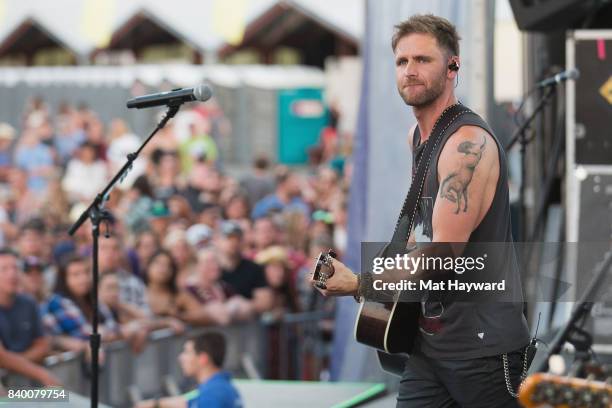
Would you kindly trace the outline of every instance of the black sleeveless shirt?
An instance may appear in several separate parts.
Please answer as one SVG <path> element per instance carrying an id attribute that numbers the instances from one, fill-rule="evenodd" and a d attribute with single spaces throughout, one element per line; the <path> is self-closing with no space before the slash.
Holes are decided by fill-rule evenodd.
<path id="1" fill-rule="evenodd" d="M 438 172 L 437 168 L 440 154 L 447 141 L 460 127 L 468 125 L 480 127 L 490 134 L 497 145 L 500 170 L 495 193 L 491 206 L 479 225 L 471 234 L 463 256 L 480 256 L 488 247 L 491 254 L 486 260 L 483 276 L 495 276 L 506 281 L 504 300 L 482 301 L 459 302 L 436 297 L 425 297 L 421 303 L 420 335 L 415 349 L 433 358 L 465 359 L 490 356 L 512 351 L 526 345 L 529 340 L 529 331 L 523 312 L 522 293 L 519 270 L 512 242 L 507 169 L 507 163 L 503 148 L 486 122 L 476 113 L 470 111 L 457 118 L 445 133 L 429 167 L 414 223 L 414 231 L 417 243 L 431 242 L 433 236 L 432 219 L 434 206 L 439 194 Z M 413 169 L 424 149 L 425 144 L 420 144 L 420 132 L 417 125 L 413 140 Z M 465 203 L 460 201 L 461 209 Z"/>

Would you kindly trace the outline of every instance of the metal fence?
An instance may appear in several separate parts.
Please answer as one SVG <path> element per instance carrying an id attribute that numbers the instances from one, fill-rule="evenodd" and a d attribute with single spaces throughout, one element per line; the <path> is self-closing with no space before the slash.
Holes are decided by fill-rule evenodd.
<path id="1" fill-rule="evenodd" d="M 124 341 L 113 342 L 103 346 L 104 354 L 99 377 L 99 401 L 114 407 L 132 406 L 138 399 L 178 394 L 191 384 L 182 376 L 178 362 L 178 357 L 186 339 L 213 330 L 224 334 L 227 342 L 224 368 L 239 378 L 257 379 L 262 378 L 289 379 L 319 379 L 327 360 L 328 348 L 324 333 L 321 329 L 321 323 L 332 316 L 329 312 L 311 312 L 286 315 L 274 320 L 266 319 L 256 322 L 225 327 L 193 328 L 178 336 L 168 329 L 152 332 L 145 348 L 141 353 L 135 354 Z M 83 355 L 72 351 L 46 357 L 45 364 L 62 382 L 67 390 L 83 395 L 88 395 L 90 390 L 90 375 Z M 32 382 L 20 376 L 9 374 L 4 376 L 3 381 L 8 388 L 35 386 Z"/>

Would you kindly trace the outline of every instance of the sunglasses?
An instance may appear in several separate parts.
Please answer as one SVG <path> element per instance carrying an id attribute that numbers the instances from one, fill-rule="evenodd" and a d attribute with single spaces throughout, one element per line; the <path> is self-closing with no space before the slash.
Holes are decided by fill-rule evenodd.
<path id="1" fill-rule="evenodd" d="M 321 252 L 317 258 L 313 275 L 314 285 L 321 289 L 326 289 L 326 281 L 334 274 L 335 270 L 332 262 L 332 258 L 336 258 L 337 254 L 331 249 L 326 252 L 328 253 Z"/>

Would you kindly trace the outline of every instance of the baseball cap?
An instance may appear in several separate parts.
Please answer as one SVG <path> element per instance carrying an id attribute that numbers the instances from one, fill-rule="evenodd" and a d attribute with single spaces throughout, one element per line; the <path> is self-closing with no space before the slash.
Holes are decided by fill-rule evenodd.
<path id="1" fill-rule="evenodd" d="M 198 246 L 198 245 L 204 241 L 207 241 L 211 239 L 213 235 L 213 230 L 208 226 L 204 224 L 195 224 L 188 228 L 186 232 L 186 238 L 190 245 L 194 247 Z"/>
<path id="2" fill-rule="evenodd" d="M 241 227 L 236 223 L 232 221 L 224 221 L 221 225 L 220 229 L 222 234 L 225 236 L 233 235 L 237 235 L 242 236 L 243 232 Z"/>

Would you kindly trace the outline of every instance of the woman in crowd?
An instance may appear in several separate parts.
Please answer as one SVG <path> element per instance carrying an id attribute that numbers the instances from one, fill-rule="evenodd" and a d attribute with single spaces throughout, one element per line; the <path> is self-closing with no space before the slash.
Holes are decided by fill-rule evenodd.
<path id="1" fill-rule="evenodd" d="M 277 245 L 275 245 L 261 251 L 255 258 L 255 262 L 263 266 L 268 286 L 275 292 L 273 308 L 271 312 L 278 317 L 285 313 L 294 313 L 299 311 L 297 296 L 293 279 L 292 279 L 287 248 Z"/>
<path id="2" fill-rule="evenodd" d="M 121 302 L 120 297 L 119 281 L 116 273 L 108 273 L 102 275 L 100 279 L 100 310 L 102 315 L 106 318 L 111 319 L 119 323 L 119 329 L 122 339 L 126 340 L 133 351 L 138 352 L 142 351 L 145 347 L 148 336 L 151 331 L 163 328 L 170 328 L 176 333 L 182 333 L 185 328 L 183 324 L 176 319 L 170 317 L 166 318 L 158 318 L 154 316 L 149 316 L 140 308 Z"/>
<path id="3" fill-rule="evenodd" d="M 160 250 L 160 243 L 158 237 L 150 229 L 146 229 L 136 234 L 133 250 L 129 251 L 128 256 L 133 267 L 132 268 L 135 274 L 143 278 L 145 275 L 145 269 L 153 255 Z"/>
<path id="4" fill-rule="evenodd" d="M 181 319 L 191 324 L 198 325 L 226 325 L 232 322 L 249 320 L 255 315 L 249 302 L 241 296 L 235 294 L 230 286 L 221 280 L 221 269 L 215 251 L 207 248 L 198 252 L 196 270 L 193 278 L 187 287 L 188 295 L 184 304 L 185 308 L 181 315 Z"/>
<path id="5" fill-rule="evenodd" d="M 186 230 L 178 229 L 174 229 L 168 233 L 163 242 L 163 248 L 169 252 L 176 264 L 177 274 L 175 281 L 178 288 L 185 289 L 192 275 L 194 266 L 196 262 L 195 256 L 187 238 Z"/>
<path id="6" fill-rule="evenodd" d="M 59 266 L 54 293 L 41 307 L 43 324 L 47 333 L 52 336 L 52 345 L 61 350 L 82 351 L 88 349 L 88 341 L 92 330 L 91 325 L 94 311 L 91 298 L 92 280 L 88 259 L 75 255 L 71 255 Z M 111 319 L 101 319 L 99 329 L 103 341 L 111 341 L 119 338 L 119 329 L 115 321 Z"/>

